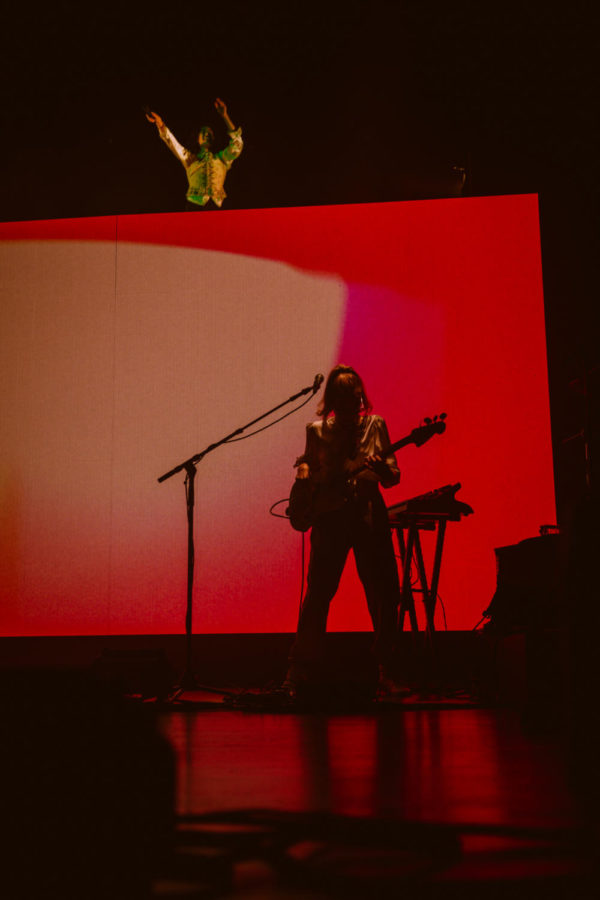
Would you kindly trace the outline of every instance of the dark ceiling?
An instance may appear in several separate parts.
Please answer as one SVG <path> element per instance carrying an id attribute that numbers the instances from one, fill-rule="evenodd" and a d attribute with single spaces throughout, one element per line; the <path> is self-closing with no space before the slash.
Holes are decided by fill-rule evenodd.
<path id="1" fill-rule="evenodd" d="M 448 195 L 457 189 L 452 164 L 467 167 L 469 193 L 539 191 L 563 178 L 577 178 L 590 164 L 588 143 L 596 110 L 594 3 L 574 4 L 557 12 L 552 4 L 463 2 L 452 4 L 349 0 L 345 3 L 239 1 L 165 5 L 161 13 L 142 5 L 122 3 L 120 8 L 59 2 L 32 10 L 25 3 L 13 9 L 5 36 L 2 74 L 4 219 L 141 212 L 180 208 L 184 177 L 142 116 L 145 103 L 158 110 L 183 142 L 202 121 L 220 124 L 211 104 L 217 95 L 226 99 L 234 122 L 243 126 L 246 143 L 243 161 L 231 173 L 229 208 L 371 201 Z"/>

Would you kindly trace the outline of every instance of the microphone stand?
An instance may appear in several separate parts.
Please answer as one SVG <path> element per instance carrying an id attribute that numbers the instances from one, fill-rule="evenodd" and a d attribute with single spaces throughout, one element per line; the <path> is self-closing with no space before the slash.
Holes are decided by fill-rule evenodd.
<path id="1" fill-rule="evenodd" d="M 186 645 L 185 670 L 170 701 L 177 699 L 184 690 L 191 690 L 199 687 L 193 671 L 192 660 L 193 581 L 195 560 L 194 543 L 194 518 L 196 466 L 206 455 L 260 421 L 271 415 L 284 406 L 311 392 L 315 395 L 324 377 L 318 374 L 312 385 L 301 390 L 276 406 L 217 441 L 178 465 L 158 478 L 158 482 L 162 483 L 179 472 L 185 470 L 186 503 L 188 528 L 187 533 L 187 599 L 185 623 Z"/>

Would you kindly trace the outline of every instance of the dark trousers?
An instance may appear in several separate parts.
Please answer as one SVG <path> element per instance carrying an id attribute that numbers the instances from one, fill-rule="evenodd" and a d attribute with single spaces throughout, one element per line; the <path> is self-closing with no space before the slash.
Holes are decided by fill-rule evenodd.
<path id="1" fill-rule="evenodd" d="M 395 647 L 397 626 L 397 613 L 400 597 L 398 572 L 386 509 L 382 496 L 378 493 L 371 497 L 349 502 L 341 509 L 321 515 L 312 527 L 310 557 L 306 592 L 299 620 L 296 637 L 290 656 L 291 665 L 298 670 L 307 672 L 322 659 L 329 606 L 336 592 L 350 549 L 354 554 L 358 573 L 364 589 L 374 632 L 373 653 L 378 662 L 385 665 L 389 663 Z"/>

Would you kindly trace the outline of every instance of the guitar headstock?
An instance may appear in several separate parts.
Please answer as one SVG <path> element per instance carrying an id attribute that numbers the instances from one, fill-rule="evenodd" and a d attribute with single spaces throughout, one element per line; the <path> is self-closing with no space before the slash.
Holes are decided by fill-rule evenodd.
<path id="1" fill-rule="evenodd" d="M 425 424 L 412 430 L 411 435 L 411 439 L 416 446 L 420 446 L 426 442 L 436 434 L 442 434 L 446 428 L 446 413 L 443 413 L 438 416 L 431 418 L 426 417 L 424 420 Z"/>

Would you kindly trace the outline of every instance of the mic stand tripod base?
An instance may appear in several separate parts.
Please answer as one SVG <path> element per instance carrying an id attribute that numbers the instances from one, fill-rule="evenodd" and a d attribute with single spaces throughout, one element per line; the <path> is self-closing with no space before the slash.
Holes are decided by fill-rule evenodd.
<path id="1" fill-rule="evenodd" d="M 178 684 L 174 686 L 167 699 L 167 704 L 173 704 L 178 705 L 177 701 L 186 706 L 197 706 L 205 708 L 215 708 L 215 701 L 210 701 L 203 699 L 201 695 L 217 695 L 224 702 L 226 698 L 235 697 L 237 692 L 208 685 L 199 683 L 194 673 L 190 670 L 186 670 L 182 676 Z M 182 696 L 188 692 L 195 692 L 195 697 L 186 698 Z"/>
<path id="2" fill-rule="evenodd" d="M 198 683 L 193 671 L 188 666 L 179 680 L 178 684 L 173 687 L 173 690 L 168 699 L 168 702 L 173 702 L 181 697 L 184 692 L 197 690 L 201 687 Z"/>

